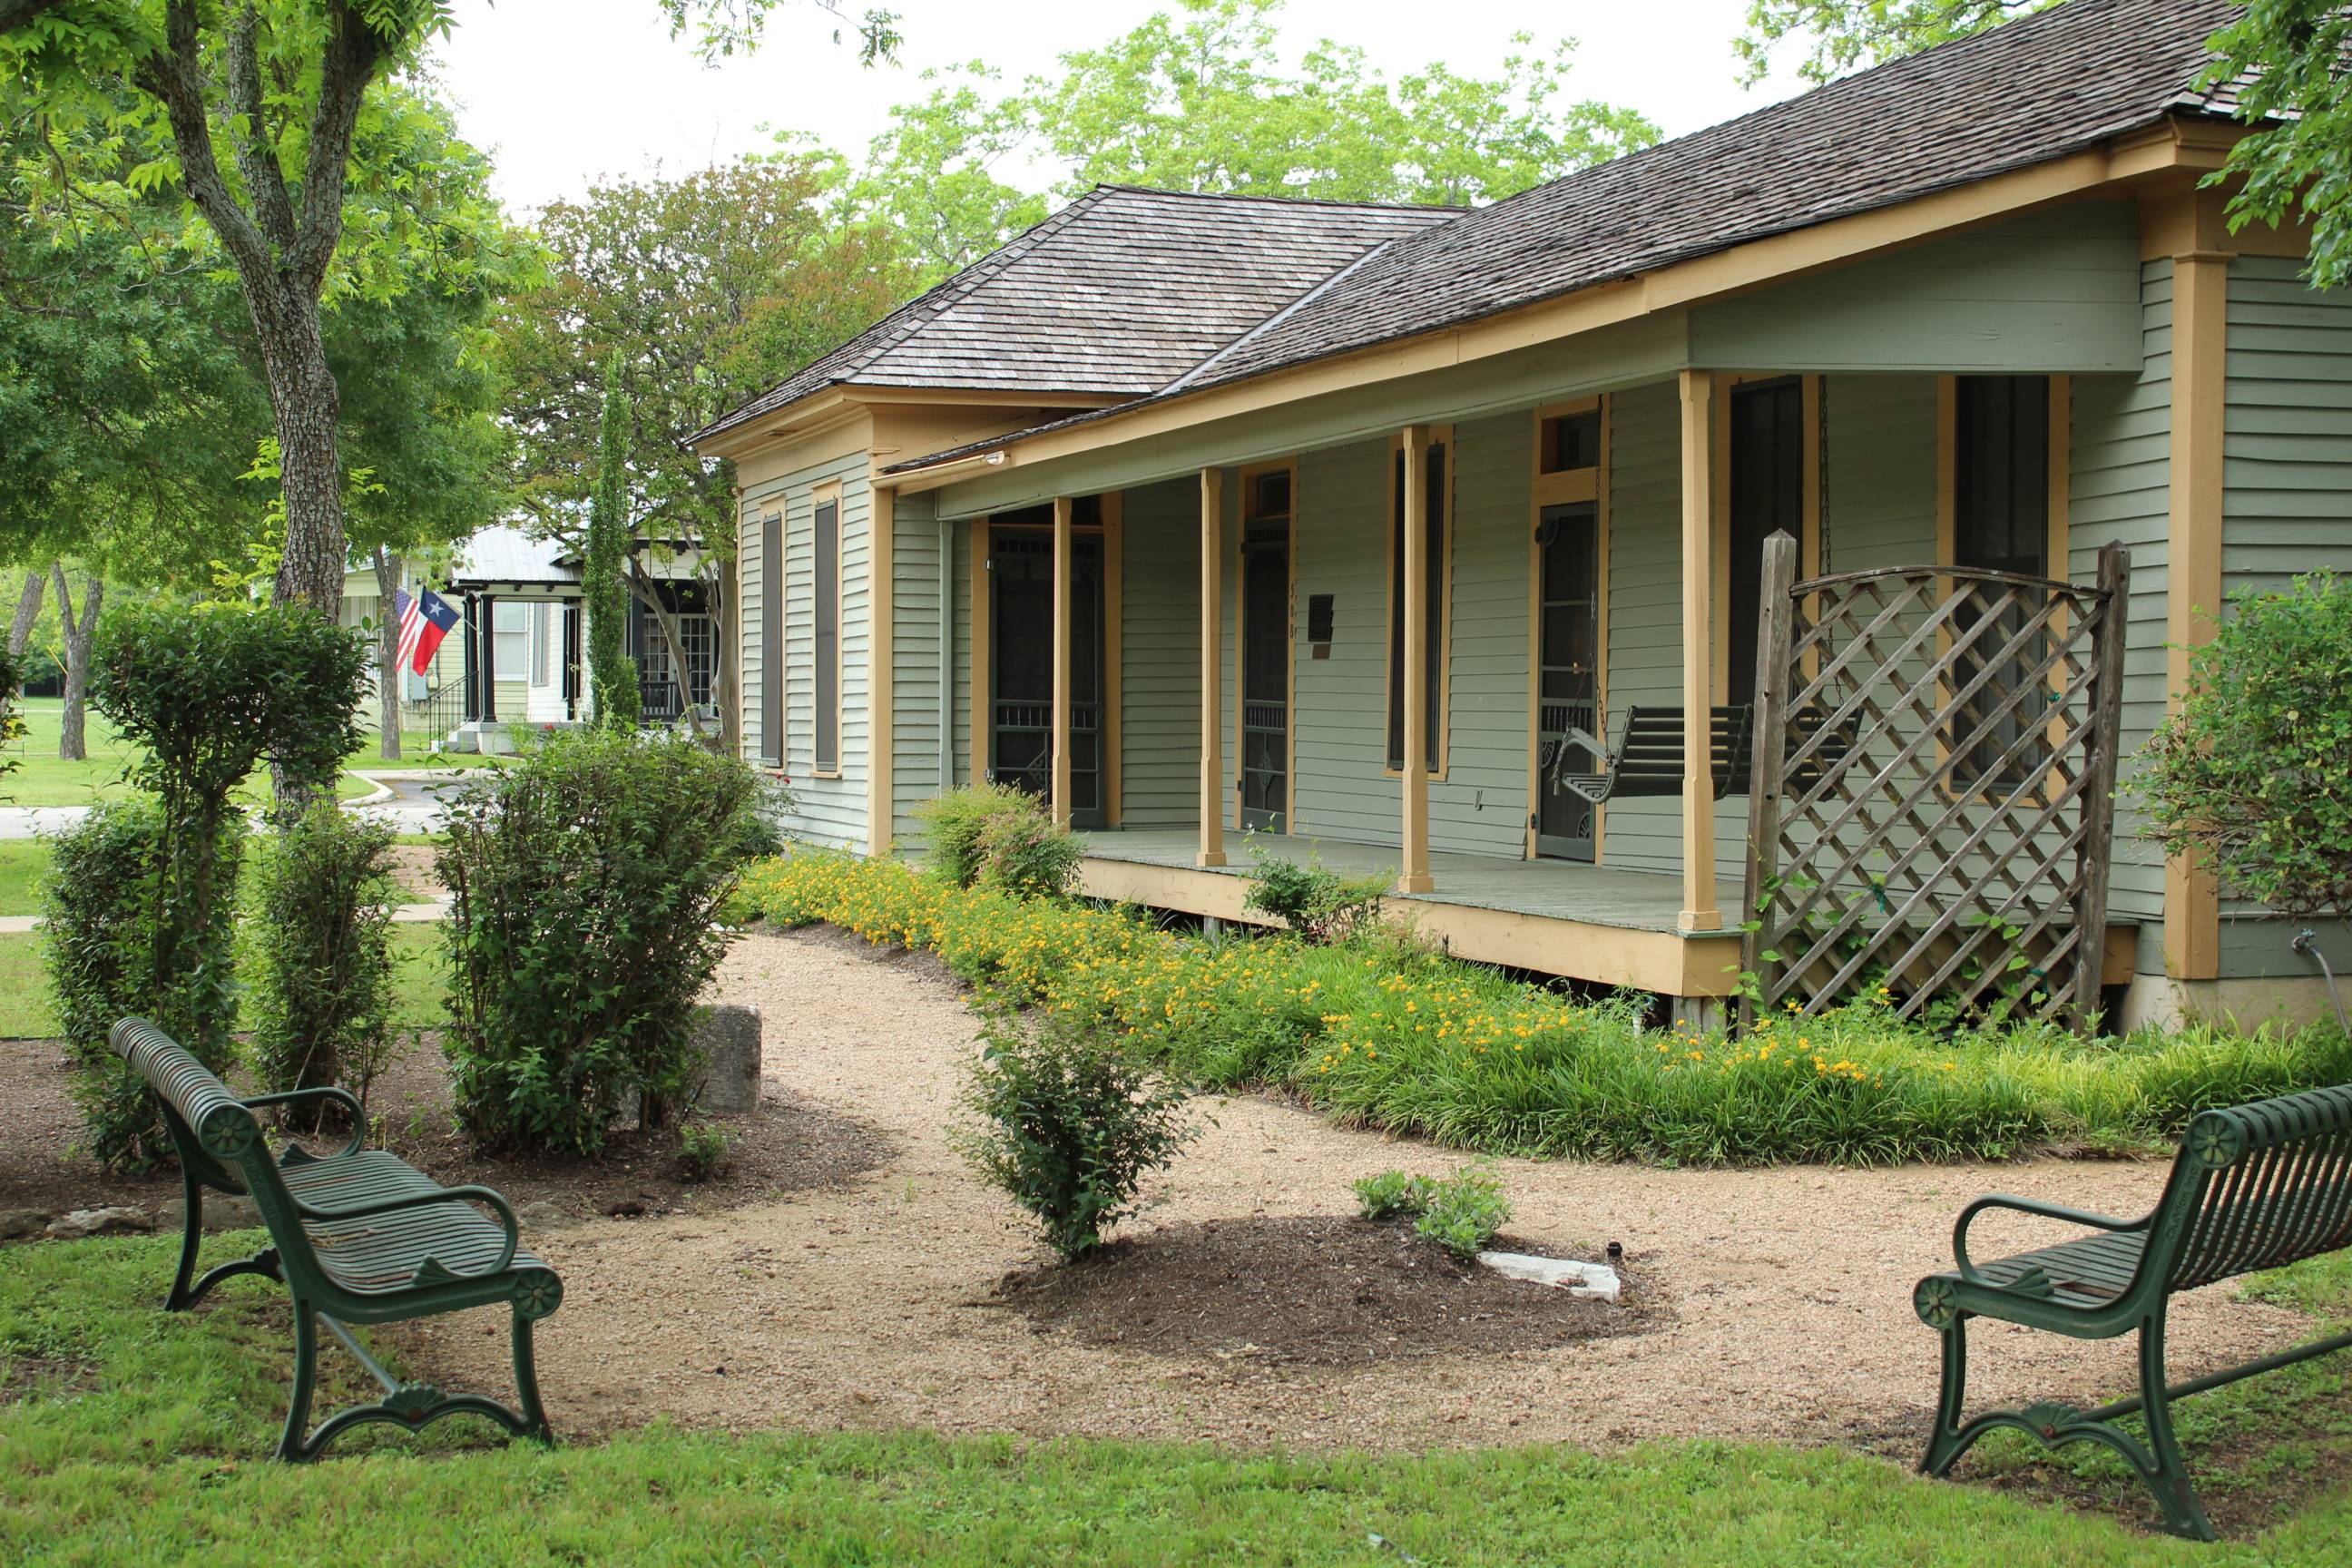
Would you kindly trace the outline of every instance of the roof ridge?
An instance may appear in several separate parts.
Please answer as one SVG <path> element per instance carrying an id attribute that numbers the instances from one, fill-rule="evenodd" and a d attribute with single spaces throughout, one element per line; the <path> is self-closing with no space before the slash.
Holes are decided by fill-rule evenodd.
<path id="1" fill-rule="evenodd" d="M 1252 202 L 1291 206 L 1320 206 L 1374 212 L 1463 214 L 1472 209 L 1464 204 L 1398 202 L 1255 193 L 1192 191 L 1115 181 L 1098 181 L 1090 188 L 1089 195 L 1107 191 L 1222 202 Z"/>
<path id="2" fill-rule="evenodd" d="M 1173 395 L 1205 374 L 1222 359 L 1277 325 L 1398 242 L 1393 237 L 1382 240 L 1346 263 L 1274 312 L 1223 344 L 1190 369 L 1150 395 L 1157 397 Z"/>

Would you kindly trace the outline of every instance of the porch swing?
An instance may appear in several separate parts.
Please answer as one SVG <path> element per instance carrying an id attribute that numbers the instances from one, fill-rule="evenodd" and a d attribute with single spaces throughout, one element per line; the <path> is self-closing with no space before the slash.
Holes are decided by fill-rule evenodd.
<path id="1" fill-rule="evenodd" d="M 1614 749 L 1579 727 L 1569 726 L 1549 742 L 1549 779 L 1553 785 L 1598 806 L 1616 798 L 1677 797 L 1683 794 L 1685 767 L 1685 710 L 1681 705 L 1628 704 Z M 1709 771 L 1715 800 L 1748 793 L 1754 764 L 1754 704 L 1718 704 L 1710 709 L 1711 754 Z M 1786 775 L 1786 785 L 1799 794 L 1811 787 L 1833 752 L 1850 752 L 1857 742 L 1858 723 L 1849 715 L 1836 723 L 1837 734 Z M 1802 745 L 1829 721 L 1817 710 L 1791 715 L 1791 751 Z M 1599 761 L 1601 772 L 1583 773 L 1570 771 L 1569 758 L 1580 752 Z"/>

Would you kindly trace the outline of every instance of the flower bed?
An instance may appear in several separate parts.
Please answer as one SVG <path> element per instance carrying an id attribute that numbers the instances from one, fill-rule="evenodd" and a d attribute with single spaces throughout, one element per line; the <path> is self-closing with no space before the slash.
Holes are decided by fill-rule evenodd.
<path id="1" fill-rule="evenodd" d="M 1119 910 L 955 888 L 902 864 L 803 850 L 754 868 L 742 889 L 749 904 L 777 925 L 834 924 L 877 943 L 931 952 L 988 996 L 1108 1020 L 1153 1049 L 1172 1070 L 1213 1087 L 1282 1086 L 1338 1118 L 1482 1152 L 1697 1163 L 1999 1158 L 2036 1147 L 2134 1149 L 2174 1137 L 2194 1110 L 2352 1078 L 2352 1044 L 2334 1031 L 2244 1036 L 2206 1027 L 2086 1043 L 2052 1028 L 2017 1028 L 1947 1037 L 1905 1025 L 1869 1003 L 1821 1017 L 1769 1019 L 1748 1037 L 1645 1029 L 1639 1000 L 1585 1003 L 1385 937 L 1320 948 L 1281 936 L 1211 939 L 1160 931 Z"/>

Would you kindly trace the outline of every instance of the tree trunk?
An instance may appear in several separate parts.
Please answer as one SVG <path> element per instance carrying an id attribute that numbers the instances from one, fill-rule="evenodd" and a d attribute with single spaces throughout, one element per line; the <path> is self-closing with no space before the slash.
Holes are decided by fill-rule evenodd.
<path id="1" fill-rule="evenodd" d="M 303 603 L 331 621 L 340 617 L 347 545 L 338 440 L 339 391 L 324 353 L 318 299 L 280 286 L 269 310 L 255 299 L 253 314 L 270 388 L 279 444 L 288 534 L 272 593 L 273 604 Z"/>
<path id="2" fill-rule="evenodd" d="M 92 642 L 102 603 L 105 584 L 95 573 L 86 579 L 83 606 L 77 616 L 61 562 L 51 566 L 64 642 L 65 666 L 59 757 L 68 761 L 86 761 L 86 701 Z"/>
<path id="3" fill-rule="evenodd" d="M 28 571 L 19 601 L 9 627 L 7 649 L 11 661 L 18 665 L 21 689 L 21 660 L 38 616 L 45 586 L 43 573 L 36 569 Z"/>
<path id="4" fill-rule="evenodd" d="M 373 563 L 379 593 L 378 677 L 380 720 L 380 757 L 388 760 L 402 759 L 402 688 L 405 679 L 397 658 L 401 626 L 394 601 L 404 567 L 401 558 L 378 546 Z"/>
<path id="5" fill-rule="evenodd" d="M 734 626 L 736 607 L 727 590 L 730 584 L 725 576 L 706 574 L 702 578 L 707 604 L 710 606 L 713 632 L 712 701 L 718 710 L 722 749 L 731 755 L 741 755 L 740 687 L 738 681 L 738 661 L 733 656 L 741 644 Z"/>
<path id="6" fill-rule="evenodd" d="M 633 555 L 630 563 L 631 588 L 635 597 L 651 614 L 660 632 L 671 663 L 674 678 L 680 689 L 681 721 L 698 741 L 710 739 L 695 710 L 686 654 L 674 616 L 661 601 L 654 582 Z"/>

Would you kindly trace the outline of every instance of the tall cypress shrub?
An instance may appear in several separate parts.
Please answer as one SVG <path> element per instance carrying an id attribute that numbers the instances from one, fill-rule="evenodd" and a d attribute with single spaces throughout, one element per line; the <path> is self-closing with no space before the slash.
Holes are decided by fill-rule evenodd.
<path id="1" fill-rule="evenodd" d="M 587 606 L 591 690 L 596 721 L 612 727 L 633 728 L 640 721 L 641 701 L 637 666 L 625 647 L 628 597 L 626 580 L 628 542 L 625 408 L 618 354 L 607 363 L 601 416 L 598 471 L 592 494 L 583 572 L 583 590 Z"/>

